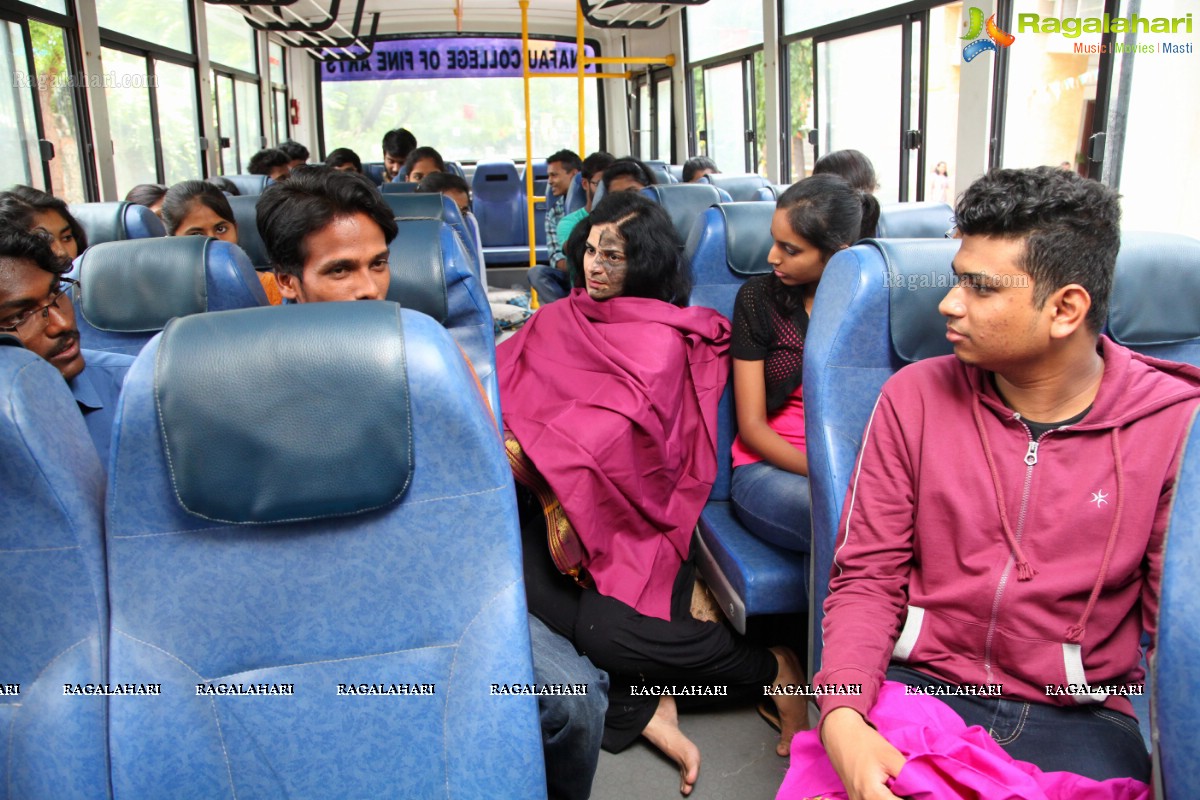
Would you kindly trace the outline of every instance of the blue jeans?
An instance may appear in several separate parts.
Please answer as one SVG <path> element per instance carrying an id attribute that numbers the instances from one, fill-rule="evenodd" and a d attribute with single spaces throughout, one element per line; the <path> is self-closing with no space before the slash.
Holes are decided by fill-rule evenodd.
<path id="1" fill-rule="evenodd" d="M 586 684 L 589 692 L 582 696 L 540 696 L 538 701 L 548 792 L 550 799 L 585 800 L 589 797 L 598 762 L 605 721 L 609 680 L 607 674 L 593 666 L 585 656 L 579 655 L 570 641 L 547 628 L 537 617 L 529 615 L 535 680 L 539 684 Z"/>
<path id="2" fill-rule="evenodd" d="M 1097 780 L 1128 777 L 1149 783 L 1151 771 L 1149 758 L 1136 718 L 1095 705 L 1061 706 L 1010 699 L 969 695 L 938 696 L 962 717 L 968 726 L 979 725 L 1013 758 L 1035 764 L 1044 771 L 1067 771 Z M 946 686 L 950 684 L 904 666 L 892 663 L 887 672 L 888 679 L 914 686 Z"/>
<path id="3" fill-rule="evenodd" d="M 777 468 L 765 461 L 735 467 L 732 476 L 731 500 L 738 518 L 746 528 L 763 540 L 792 551 L 808 553 L 811 548 L 811 504 L 808 477 Z"/>
<path id="4" fill-rule="evenodd" d="M 539 304 L 546 304 L 566 297 L 571 292 L 570 277 L 568 272 L 551 267 L 538 265 L 530 268 L 527 274 L 528 283 L 537 291 Z"/>

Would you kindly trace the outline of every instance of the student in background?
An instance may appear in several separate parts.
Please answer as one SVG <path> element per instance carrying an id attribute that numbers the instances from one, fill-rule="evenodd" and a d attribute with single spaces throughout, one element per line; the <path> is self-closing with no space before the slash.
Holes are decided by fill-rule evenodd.
<path id="1" fill-rule="evenodd" d="M 424 177 L 435 172 L 446 172 L 445 163 L 439 152 L 431 147 L 418 147 L 409 154 L 407 165 L 407 174 L 406 178 L 407 182 L 419 183 Z"/>
<path id="2" fill-rule="evenodd" d="M 406 129 L 399 128 L 388 131 L 382 139 L 382 147 L 385 178 L 385 182 L 392 182 L 404 179 L 401 174 L 406 165 L 409 156 L 418 146 L 416 137 Z"/>
<path id="3" fill-rule="evenodd" d="M 355 172 L 361 174 L 363 173 L 362 162 L 358 155 L 352 150 L 348 148 L 337 148 L 329 153 L 325 160 L 325 166 L 338 170 Z"/>
<path id="4" fill-rule="evenodd" d="M 310 153 L 307 147 L 295 141 L 289 140 L 280 144 L 278 148 L 286 154 L 289 158 L 289 170 L 293 170 L 299 167 L 306 165 L 310 157 Z"/>
<path id="5" fill-rule="evenodd" d="M 464 179 L 451 173 L 439 172 L 432 172 L 425 176 L 418 185 L 415 191 L 419 193 L 426 193 L 439 192 L 450 198 L 457 206 L 463 216 L 470 211 L 470 188 Z"/>
<path id="6" fill-rule="evenodd" d="M 125 201 L 149 207 L 155 214 L 161 218 L 161 210 L 163 199 L 167 191 L 167 187 L 159 184 L 140 184 L 130 189 L 125 197 Z"/>
<path id="7" fill-rule="evenodd" d="M 0 214 L 24 221 L 20 223 L 26 230 L 45 238 L 55 256 L 65 268 L 88 246 L 86 234 L 82 226 L 71 214 L 65 202 L 43 191 L 25 185 L 17 185 L 0 194 Z"/>
<path id="8" fill-rule="evenodd" d="M 698 182 L 703 178 L 710 174 L 719 174 L 720 171 L 714 161 L 710 158 L 701 156 L 688 159 L 683 165 L 682 182 L 687 183 Z"/>
<path id="9" fill-rule="evenodd" d="M 247 168 L 248 174 L 264 175 L 276 182 L 286 180 L 290 172 L 290 158 L 282 150 L 269 148 L 259 151 L 251 157 Z"/>
<path id="10" fill-rule="evenodd" d="M 567 194 L 572 182 L 582 165 L 579 156 L 570 150 L 561 150 L 551 155 L 547 160 L 547 186 L 549 190 L 546 203 L 545 226 L 549 266 L 537 265 L 529 268 L 528 279 L 531 286 L 537 290 L 539 302 L 545 304 L 565 297 L 570 291 L 569 269 L 563 251 L 564 240 L 559 240 L 557 232 L 559 222 L 566 216 L 565 207 Z"/>

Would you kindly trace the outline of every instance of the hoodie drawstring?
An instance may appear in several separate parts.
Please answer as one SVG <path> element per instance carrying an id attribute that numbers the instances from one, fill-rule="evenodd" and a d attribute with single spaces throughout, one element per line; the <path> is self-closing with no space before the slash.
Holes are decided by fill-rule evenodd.
<path id="1" fill-rule="evenodd" d="M 1037 572 L 1027 560 L 1014 534 L 1008 518 L 999 474 L 982 418 L 978 394 L 974 394 L 972 410 L 990 472 L 997 500 L 999 515 L 1004 533 L 1016 561 L 1018 580 L 1023 582 L 1031 579 Z"/>
<path id="2" fill-rule="evenodd" d="M 1115 427 L 1111 432 L 1111 440 L 1116 479 L 1116 503 L 1113 521 L 1108 537 L 1100 570 L 1083 613 L 1075 625 L 1067 629 L 1066 638 L 1069 643 L 1077 644 L 1082 641 L 1086 628 L 1086 624 L 1095 606 L 1108 572 L 1120 525 L 1123 507 L 1123 471 L 1119 443 L 1118 432 Z"/>

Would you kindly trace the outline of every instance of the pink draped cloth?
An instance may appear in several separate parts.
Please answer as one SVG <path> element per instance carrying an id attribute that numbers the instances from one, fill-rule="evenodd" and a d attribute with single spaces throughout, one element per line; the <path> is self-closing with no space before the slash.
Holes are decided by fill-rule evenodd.
<path id="1" fill-rule="evenodd" d="M 1044 772 L 1032 764 L 1011 758 L 981 726 L 967 727 L 959 715 L 934 696 L 906 695 L 904 684 L 886 680 L 870 715 L 871 722 L 907 759 L 906 765 L 888 785 L 894 795 L 915 800 L 959 800 L 966 797 L 981 800 L 1150 800 L 1150 787 L 1143 782 L 1126 778 L 1098 781 L 1068 772 Z M 807 731 L 796 735 L 792 742 L 791 763 L 776 800 L 844 800 L 848 796 L 821 745 L 817 731 Z"/>
<path id="2" fill-rule="evenodd" d="M 566 298 L 541 308 L 517 334 L 497 347 L 497 365 L 504 422 L 556 494 L 585 549 L 584 565 L 601 593 L 620 600 L 645 615 L 670 620 L 673 581 L 688 554 L 694 526 L 715 479 L 716 408 L 728 376 L 730 323 L 714 310 L 700 307 L 681 308 L 654 299 L 619 297 L 598 303 L 581 289 Z"/>

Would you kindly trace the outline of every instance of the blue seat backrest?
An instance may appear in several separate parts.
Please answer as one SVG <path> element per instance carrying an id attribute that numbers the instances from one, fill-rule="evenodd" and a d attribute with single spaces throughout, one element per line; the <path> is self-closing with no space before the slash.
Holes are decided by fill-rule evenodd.
<path id="1" fill-rule="evenodd" d="M 570 214 L 586 205 L 586 195 L 582 185 L 582 172 L 577 172 L 573 179 L 567 192 L 565 213 Z"/>
<path id="2" fill-rule="evenodd" d="M 478 279 L 459 235 L 448 225 L 437 219 L 397 219 L 398 233 L 389 248 L 391 278 L 387 299 L 426 313 L 445 326 L 471 361 L 498 421 L 500 407 L 496 364 L 494 322 L 485 287 Z"/>
<path id="3" fill-rule="evenodd" d="M 942 238 L 954 226 L 953 209 L 948 204 L 939 202 L 906 202 L 886 204 L 881 207 L 878 229 L 878 238 Z"/>
<path id="4" fill-rule="evenodd" d="M 167 234 L 160 218 L 146 206 L 123 201 L 112 202 L 78 203 L 69 206 L 70 211 L 86 233 L 89 246 L 114 241 L 162 237 Z"/>
<path id="5" fill-rule="evenodd" d="M 419 218 L 439 219 L 450 225 L 463 241 L 464 248 L 471 260 L 476 277 L 482 284 L 482 263 L 478 259 L 478 250 L 473 231 L 466 224 L 457 205 L 448 197 L 440 193 L 424 193 L 398 194 L 384 193 L 384 199 L 391 209 L 396 219 Z"/>
<path id="6" fill-rule="evenodd" d="M 652 186 L 642 190 L 642 194 L 656 201 L 667 211 L 681 239 L 686 242 L 696 221 L 704 210 L 715 204 L 732 201 L 729 195 L 716 187 L 700 184 L 663 184 Z"/>
<path id="7" fill-rule="evenodd" d="M 390 194 L 394 193 L 403 194 L 408 194 L 415 193 L 418 183 L 405 181 L 401 180 L 402 181 L 384 183 L 381 187 L 382 194 Z"/>
<path id="8" fill-rule="evenodd" d="M 1123 232 L 1117 262 L 1107 328 L 1108 335 L 1119 343 L 1151 356 L 1200 365 L 1200 240 L 1176 233 Z"/>
<path id="9" fill-rule="evenodd" d="M 532 165 L 535 185 L 537 181 L 546 181 L 548 178 L 548 165 L 546 159 L 535 159 L 531 162 L 527 163 L 521 173 L 520 178 L 523 183 L 525 182 L 530 165 Z"/>
<path id="10" fill-rule="evenodd" d="M 247 255 L 255 269 L 266 269 L 271 264 L 262 238 L 257 226 L 256 214 L 258 195 L 236 196 L 228 198 L 238 229 L 238 244 Z"/>
<path id="11" fill-rule="evenodd" d="M 654 175 L 659 185 L 671 185 L 678 182 L 672 175 L 666 163 L 661 161 L 647 161 L 646 164 Z"/>
<path id="12" fill-rule="evenodd" d="M 771 185 L 766 179 L 759 175 L 753 174 L 712 173 L 706 177 L 711 184 L 726 191 L 737 202 L 758 200 L 758 190 Z"/>
<path id="13" fill-rule="evenodd" d="M 251 174 L 234 174 L 223 176 L 236 186 L 240 195 L 257 195 L 262 193 L 267 187 L 273 183 L 268 176 Z"/>
<path id="14" fill-rule="evenodd" d="M 903 365 L 929 356 L 952 353 L 937 306 L 952 284 L 951 262 L 958 248 L 958 241 L 941 239 L 919 240 L 867 240 L 835 255 L 829 262 L 819 285 L 805 343 L 804 392 L 813 517 L 813 578 L 810 596 L 811 641 L 810 648 L 811 668 L 819 668 L 821 652 L 820 626 L 839 517 L 865 425 L 884 381 Z"/>
<path id="15" fill-rule="evenodd" d="M 489 697 L 492 681 L 533 681 L 513 481 L 495 425 L 453 340 L 434 321 L 416 311 L 381 302 L 295 304 L 176 319 L 143 353 L 127 376 L 108 496 L 108 559 L 112 621 L 111 680 L 161 683 L 161 696 L 110 705 L 113 784 L 118 797 L 545 797 L 536 699 Z M 202 694 L 220 684 L 292 686 L 291 696 L 245 697 Z M 405 696 L 346 696 L 344 687 L 393 687 L 433 691 Z"/>
<path id="16" fill-rule="evenodd" d="M 472 181 L 473 209 L 479 223 L 483 247 L 528 246 L 526 199 L 523 182 L 518 179 L 516 167 L 512 161 L 493 161 L 478 163 Z"/>
<path id="17" fill-rule="evenodd" d="M 383 162 L 362 162 L 363 173 L 378 186 L 384 184 L 385 168 Z"/>
<path id="18" fill-rule="evenodd" d="M 105 698 L 100 696 L 64 696 L 64 686 L 104 683 L 108 604 L 103 549 L 104 471 L 73 397 L 60 373 L 43 359 L 19 347 L 0 347 L 0 523 L 0 670 L 6 689 L 0 697 L 0 727 L 4 732 L 0 753 L 0 794 L 6 798 L 99 798 L 109 796 Z"/>
<path id="19" fill-rule="evenodd" d="M 76 260 L 74 277 L 80 282 L 79 292 L 73 295 L 82 346 L 89 349 L 135 354 L 174 317 L 204 312 L 267 305 L 266 296 L 247 255 L 237 246 L 215 239 L 196 236 L 179 236 L 145 241 L 114 242 L 91 247 Z"/>
<path id="20" fill-rule="evenodd" d="M 679 183 L 683 182 L 683 165 L 668 164 L 667 169 L 674 181 L 674 182 Z"/>
<path id="21" fill-rule="evenodd" d="M 1195 757 L 1200 747 L 1200 732 L 1195 725 L 1196 715 L 1200 710 L 1200 697 L 1195 690 L 1195 665 L 1200 652 L 1200 594 L 1196 588 L 1196 576 L 1200 570 L 1200 428 L 1194 415 L 1177 479 L 1165 546 L 1157 631 L 1157 647 L 1150 663 L 1151 701 L 1151 735 L 1156 785 L 1155 797 L 1171 800 L 1200 796 L 1200 766 Z"/>
<path id="22" fill-rule="evenodd" d="M 780 196 L 790 187 L 790 184 L 771 184 L 757 190 L 755 199 L 762 200 L 777 201 Z"/>
<path id="23" fill-rule="evenodd" d="M 466 177 L 465 172 L 458 162 L 450 161 L 445 162 L 446 171 L 459 177 L 465 179 Z"/>
<path id="24" fill-rule="evenodd" d="M 692 269 L 693 287 L 689 305 L 710 307 L 732 320 L 736 293 L 748 278 L 771 271 L 766 259 L 772 243 L 769 231 L 774 202 L 735 203 L 712 206 L 704 212 L 694 225 L 685 247 L 685 255 Z M 731 448 L 736 431 L 732 397 L 732 382 L 728 382 L 718 408 L 717 474 L 709 499 L 721 501 L 729 499 L 732 464 Z"/>

